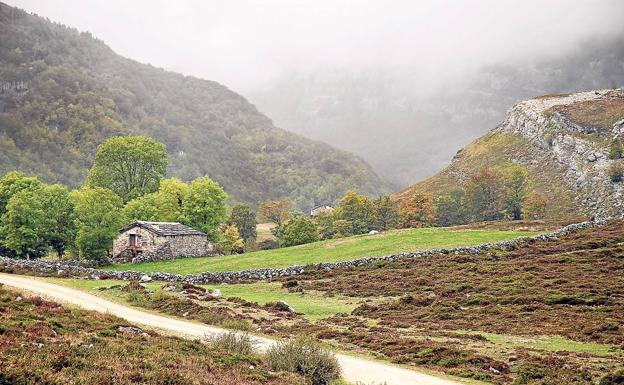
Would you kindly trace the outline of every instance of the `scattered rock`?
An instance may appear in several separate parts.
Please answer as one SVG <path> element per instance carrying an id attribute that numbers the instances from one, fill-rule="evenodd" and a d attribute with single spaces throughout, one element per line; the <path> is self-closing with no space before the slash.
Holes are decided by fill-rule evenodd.
<path id="1" fill-rule="evenodd" d="M 152 278 L 151 277 L 147 275 L 143 275 L 140 279 L 141 282 L 148 282 L 152 281 Z"/>
<path id="2" fill-rule="evenodd" d="M 145 337 L 149 337 L 149 334 L 145 332 L 141 329 L 137 327 L 129 326 L 118 326 L 116 330 L 121 333 L 125 334 L 138 335 Z"/>
<path id="3" fill-rule="evenodd" d="M 379 234 L 379 231 L 375 230 L 372 230 L 367 234 L 371 235 L 375 235 Z"/>
<path id="4" fill-rule="evenodd" d="M 216 289 L 212 291 L 211 294 L 212 297 L 217 298 L 222 296 L 222 293 L 220 289 Z"/>

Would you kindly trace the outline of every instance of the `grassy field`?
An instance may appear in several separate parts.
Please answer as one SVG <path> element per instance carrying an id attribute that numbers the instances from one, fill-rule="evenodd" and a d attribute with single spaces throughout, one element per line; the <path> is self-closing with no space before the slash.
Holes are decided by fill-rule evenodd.
<path id="1" fill-rule="evenodd" d="M 208 289 L 220 289 L 224 298 L 241 298 L 247 301 L 256 302 L 261 306 L 271 302 L 285 301 L 298 312 L 304 314 L 308 320 L 315 321 L 332 316 L 339 313 L 350 313 L 362 300 L 342 296 L 327 297 L 315 291 L 308 291 L 304 293 L 289 292 L 281 287 L 281 283 L 271 282 L 259 282 L 251 284 L 216 285 L 203 285 Z M 127 295 L 119 290 L 99 290 L 105 288 L 117 285 L 126 285 L 128 282 L 113 280 L 91 280 L 56 278 L 45 278 L 49 281 L 85 291 L 105 298 L 126 304 L 131 304 L 126 300 Z M 155 292 L 161 291 L 162 282 L 145 283 L 146 288 Z"/>
<path id="2" fill-rule="evenodd" d="M 368 256 L 379 256 L 402 252 L 416 251 L 434 248 L 446 248 L 473 245 L 488 242 L 495 242 L 523 236 L 535 236 L 536 232 L 528 231 L 453 229 L 445 228 L 399 229 L 376 235 L 363 235 L 340 239 L 330 240 L 286 248 L 254 252 L 238 255 L 215 257 L 180 259 L 172 261 L 151 262 L 139 264 L 121 264 L 108 267 L 109 270 L 131 270 L 145 272 L 166 272 L 180 274 L 190 274 L 208 271 L 238 271 L 247 269 L 284 267 L 294 265 L 303 265 L 316 263 L 345 261 Z"/>

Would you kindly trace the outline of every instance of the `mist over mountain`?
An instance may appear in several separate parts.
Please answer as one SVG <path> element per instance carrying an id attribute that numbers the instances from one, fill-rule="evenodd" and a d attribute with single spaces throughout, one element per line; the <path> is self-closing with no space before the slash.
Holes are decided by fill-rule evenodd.
<path id="1" fill-rule="evenodd" d="M 323 140 L 335 146 L 358 154 L 370 163 L 380 174 L 398 184 L 407 185 L 432 174 L 446 165 L 458 149 L 491 129 L 504 117 L 506 110 L 519 101 L 538 95 L 624 86 L 624 32 L 585 38 L 571 47 L 555 53 L 544 52 L 539 59 L 508 60 L 461 71 L 442 79 L 437 75 L 432 80 L 425 71 L 421 73 L 400 67 L 371 70 L 335 70 L 321 69 L 308 73 L 292 72 L 269 87 L 248 95 L 261 111 L 271 116 L 277 125 L 314 139 Z"/>
<path id="2" fill-rule="evenodd" d="M 289 198 L 304 210 L 317 204 L 333 202 L 351 188 L 373 195 L 388 191 L 387 184 L 360 158 L 317 141 L 310 140 L 278 128 L 242 96 L 216 82 L 179 74 L 134 61 L 118 55 L 102 41 L 88 34 L 28 13 L 0 2 L 0 174 L 16 169 L 38 176 L 48 182 L 60 182 L 75 188 L 83 183 L 98 145 L 111 136 L 133 134 L 148 135 L 165 144 L 168 152 L 170 174 L 187 181 L 206 174 L 222 185 L 233 199 L 253 204 L 272 199 Z"/>

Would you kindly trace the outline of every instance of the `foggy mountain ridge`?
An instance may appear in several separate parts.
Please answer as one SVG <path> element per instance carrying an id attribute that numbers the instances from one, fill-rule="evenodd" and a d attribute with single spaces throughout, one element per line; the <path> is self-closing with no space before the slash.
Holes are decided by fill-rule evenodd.
<path id="1" fill-rule="evenodd" d="M 620 86 L 624 85 L 624 31 L 605 38 L 586 38 L 573 47 L 553 57 L 545 54 L 546 58 L 534 61 L 504 62 L 481 66 L 461 76 L 457 75 L 440 82 L 425 81 L 424 77 L 404 69 L 359 71 L 319 70 L 310 74 L 290 74 L 263 91 L 247 95 L 260 110 L 272 117 L 276 125 L 311 138 L 324 141 L 363 157 L 382 175 L 396 184 L 406 186 L 430 175 L 446 165 L 458 149 L 496 126 L 502 119 L 506 111 L 516 103 L 535 96 L 554 93 L 564 93 Z M 419 88 L 421 78 L 425 85 Z"/>
<path id="2" fill-rule="evenodd" d="M 147 135 L 165 144 L 169 157 L 169 174 L 186 182 L 206 174 L 221 184 L 234 200 L 256 205 L 266 200 L 284 198 L 290 199 L 303 211 L 322 203 L 334 202 L 347 191 L 353 189 L 373 196 L 391 191 L 387 183 L 376 175 L 368 164 L 350 153 L 278 128 L 242 96 L 217 82 L 167 71 L 120 56 L 100 40 L 85 32 L 56 23 L 0 2 L 0 84 L 26 82 L 28 89 L 11 89 L 0 93 L 0 173 L 16 170 L 35 175 L 47 182 L 59 182 L 75 188 L 83 183 L 98 146 L 111 136 L 134 134 Z"/>

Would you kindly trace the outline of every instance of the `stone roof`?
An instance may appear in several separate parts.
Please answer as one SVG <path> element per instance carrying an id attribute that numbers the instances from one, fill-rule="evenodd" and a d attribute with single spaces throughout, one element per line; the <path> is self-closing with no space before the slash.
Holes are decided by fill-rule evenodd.
<path id="1" fill-rule="evenodd" d="M 206 234 L 198 230 L 194 229 L 190 227 L 177 222 L 156 222 L 140 221 L 136 221 L 122 229 L 121 232 L 124 232 L 130 229 L 135 227 L 139 227 L 144 228 L 160 236 L 174 236 L 195 235 L 199 235 L 206 236 Z"/>

